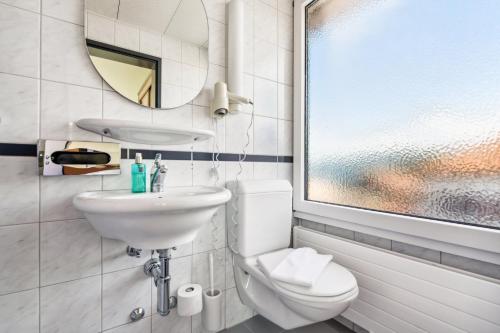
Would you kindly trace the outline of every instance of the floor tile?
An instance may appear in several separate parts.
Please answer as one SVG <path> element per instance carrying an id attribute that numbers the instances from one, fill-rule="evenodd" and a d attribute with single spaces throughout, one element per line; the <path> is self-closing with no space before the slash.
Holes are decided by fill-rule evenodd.
<path id="1" fill-rule="evenodd" d="M 223 331 L 220 332 L 222 333 L 253 333 L 242 323 L 240 324 L 235 326 L 227 329 Z"/>
<path id="2" fill-rule="evenodd" d="M 244 322 L 244 324 L 251 332 L 255 333 L 259 333 L 263 332 L 268 333 L 280 333 L 284 331 L 283 329 L 265 318 L 259 315 L 256 316 Z"/>

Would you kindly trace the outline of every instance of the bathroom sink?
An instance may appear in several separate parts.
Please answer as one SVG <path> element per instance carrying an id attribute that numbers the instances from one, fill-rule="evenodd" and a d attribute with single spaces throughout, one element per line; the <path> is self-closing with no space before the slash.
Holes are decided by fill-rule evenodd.
<path id="1" fill-rule="evenodd" d="M 132 193 L 126 190 L 122 191 L 104 191 L 86 192 L 76 195 L 73 200 L 74 207 L 83 212 L 90 223 L 103 237 L 121 240 L 133 247 L 145 249 L 165 249 L 191 242 L 195 238 L 198 231 L 204 224 L 209 222 L 216 211 L 217 207 L 229 201 L 231 195 L 230 191 L 221 187 L 195 186 L 168 188 L 165 192 L 155 193 Z"/>

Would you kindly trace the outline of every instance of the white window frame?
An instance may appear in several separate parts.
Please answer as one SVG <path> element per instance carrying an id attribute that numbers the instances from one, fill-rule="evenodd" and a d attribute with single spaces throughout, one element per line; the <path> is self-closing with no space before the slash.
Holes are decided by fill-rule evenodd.
<path id="1" fill-rule="evenodd" d="M 315 202 L 304 200 L 304 182 L 305 121 L 305 7 L 315 0 L 294 0 L 294 134 L 294 160 L 293 164 L 294 202 L 294 216 L 308 220 L 387 238 L 476 259 L 500 264 L 500 230 L 491 229 L 452 223 L 429 219 L 401 215 Z"/>

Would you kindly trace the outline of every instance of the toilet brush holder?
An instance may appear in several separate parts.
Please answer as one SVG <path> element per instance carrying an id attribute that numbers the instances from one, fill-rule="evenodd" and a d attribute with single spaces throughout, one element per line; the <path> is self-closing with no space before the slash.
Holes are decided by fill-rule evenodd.
<path id="1" fill-rule="evenodd" d="M 222 314 L 222 306 L 223 296 L 221 290 L 215 289 L 214 288 L 213 293 L 211 289 L 203 291 L 203 301 L 202 322 L 203 326 L 206 330 L 215 332 L 223 328 L 222 321 L 223 321 Z"/>

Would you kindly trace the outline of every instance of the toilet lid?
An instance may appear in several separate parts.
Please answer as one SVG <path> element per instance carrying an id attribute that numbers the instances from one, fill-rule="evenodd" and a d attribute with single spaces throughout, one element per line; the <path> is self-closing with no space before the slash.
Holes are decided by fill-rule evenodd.
<path id="1" fill-rule="evenodd" d="M 356 280 L 352 273 L 345 268 L 331 261 L 325 268 L 312 287 L 306 287 L 275 280 L 270 278 L 270 274 L 274 269 L 293 249 L 286 249 L 273 252 L 271 256 L 266 256 L 268 260 L 260 263 L 259 267 L 271 281 L 274 284 L 284 289 L 294 293 L 310 296 L 326 297 L 337 296 L 344 294 L 356 288 L 357 284 Z"/>

